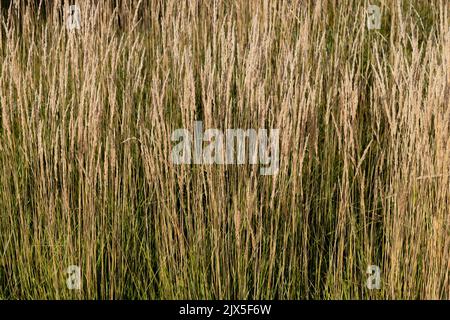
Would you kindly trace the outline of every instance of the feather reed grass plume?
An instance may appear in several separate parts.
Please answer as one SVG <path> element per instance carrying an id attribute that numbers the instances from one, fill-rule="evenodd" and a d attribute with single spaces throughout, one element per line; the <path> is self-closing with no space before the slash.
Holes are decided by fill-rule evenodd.
<path id="1" fill-rule="evenodd" d="M 448 0 L 404 0 L 386 1 L 316 0 L 206 1 L 150 0 L 94 1 L 78 1 L 81 14 L 80 29 L 66 29 L 68 1 L 16 1 L 0 8 L 0 299 L 401 299 L 450 299 L 450 125 L 449 90 L 450 78 L 450 6 Z M 277 175 L 260 176 L 259 167 L 251 164 L 203 165 L 176 165 L 171 162 L 172 132 L 180 127 L 192 130 L 195 121 L 203 121 L 205 128 L 280 128 L 279 169 Z M 381 30 L 368 30 L 366 22 L 369 3 L 381 8 Z M 72 264 L 81 267 L 81 289 L 68 290 L 66 269 Z M 368 265 L 380 266 L 381 284 L 377 291 L 366 287 Z"/>

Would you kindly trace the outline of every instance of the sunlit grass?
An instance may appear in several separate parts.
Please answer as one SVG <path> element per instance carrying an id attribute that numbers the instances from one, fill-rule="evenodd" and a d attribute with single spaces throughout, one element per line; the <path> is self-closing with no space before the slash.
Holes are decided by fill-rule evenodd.
<path id="1" fill-rule="evenodd" d="M 389 299 L 449 299 L 450 242 L 448 201 L 450 194 L 449 76 L 450 46 L 448 1 L 372 1 L 382 8 L 382 30 L 366 29 L 366 2 L 345 0 L 339 1 L 138 1 L 81 1 L 82 29 L 71 32 L 67 31 L 59 1 L 37 15 L 37 9 L 22 2 L 8 12 L 2 7 L 0 41 L 0 299 L 178 299 Z M 280 128 L 280 172 L 273 176 L 259 176 L 259 165 L 175 165 L 170 162 L 172 130 L 192 127 L 200 119 L 209 128 Z M 70 265 L 81 266 L 82 290 L 67 290 L 65 269 Z M 381 290 L 368 290 L 366 284 L 368 264 L 381 267 Z"/>

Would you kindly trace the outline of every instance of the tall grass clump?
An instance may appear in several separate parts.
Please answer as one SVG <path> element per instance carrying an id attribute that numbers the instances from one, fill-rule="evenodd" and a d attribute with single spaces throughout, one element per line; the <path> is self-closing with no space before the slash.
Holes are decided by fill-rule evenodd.
<path id="1" fill-rule="evenodd" d="M 403 0 L 387 1 L 317 0 L 205 1 L 151 0 L 80 1 L 82 28 L 70 32 L 65 25 L 68 1 L 16 1 L 0 11 L 0 299 L 450 299 L 450 103 L 450 3 L 446 0 Z M 191 130 L 196 120 L 203 121 L 205 128 L 280 128 L 280 167 L 277 175 L 262 176 L 256 165 L 176 165 L 171 162 L 172 132 L 180 127 Z M 368 4 L 377 4 L 382 10 L 382 29 L 367 30 L 366 17 Z M 80 265 L 82 278 L 81 290 L 68 290 L 65 271 L 69 265 Z M 366 288 L 367 266 L 376 264 L 381 270 L 380 290 Z"/>

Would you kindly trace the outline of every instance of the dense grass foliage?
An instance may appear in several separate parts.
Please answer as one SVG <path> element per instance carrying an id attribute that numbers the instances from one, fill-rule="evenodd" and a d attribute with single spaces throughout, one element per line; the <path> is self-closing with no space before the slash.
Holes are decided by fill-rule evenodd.
<path id="1" fill-rule="evenodd" d="M 251 299 L 450 299 L 450 107 L 449 102 L 450 64 L 449 0 L 415 0 L 371 1 L 382 9 L 382 29 L 368 30 L 366 20 L 368 1 L 344 0 L 181 1 L 177 0 L 121 1 L 80 1 L 82 29 L 67 31 L 64 14 L 68 1 L 46 1 L 45 14 L 33 2 L 20 1 L 1 11 L 0 50 L 0 299 L 98 299 L 230 298 Z M 206 128 L 280 128 L 280 169 L 277 175 L 260 176 L 258 165 L 173 165 L 170 160 L 172 147 L 171 134 L 177 128 L 192 129 L 195 121 L 202 120 Z M 70 265 L 81 266 L 82 290 L 67 290 L 65 269 Z M 368 291 L 366 284 L 368 265 L 381 267 L 381 289 Z"/>

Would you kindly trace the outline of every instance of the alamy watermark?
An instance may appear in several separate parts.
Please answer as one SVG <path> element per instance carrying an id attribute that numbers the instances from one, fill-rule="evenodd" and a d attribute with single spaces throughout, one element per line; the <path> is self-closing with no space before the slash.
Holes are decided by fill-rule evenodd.
<path id="1" fill-rule="evenodd" d="M 79 6 L 77 5 L 70 5 L 69 8 L 69 14 L 67 19 L 67 23 L 66 25 L 68 30 L 72 31 L 72 30 L 81 28 L 81 11 Z"/>
<path id="2" fill-rule="evenodd" d="M 203 121 L 195 121 L 194 126 L 193 135 L 188 129 L 177 129 L 172 133 L 171 140 L 179 142 L 172 149 L 171 161 L 175 164 L 245 164 L 245 163 L 262 165 L 260 169 L 260 175 L 273 175 L 277 173 L 279 169 L 279 129 L 271 129 L 270 132 L 266 129 L 226 129 L 224 133 L 218 129 L 209 129 L 203 130 Z"/>
<path id="3" fill-rule="evenodd" d="M 64 271 L 69 275 L 66 279 L 66 284 L 68 289 L 71 290 L 80 290 L 81 288 L 81 269 L 79 266 L 75 265 L 71 265 Z"/>
<path id="4" fill-rule="evenodd" d="M 381 285 L 381 271 L 379 266 L 375 265 L 369 265 L 366 272 L 369 275 L 366 282 L 366 285 L 369 290 L 378 289 L 380 289 Z"/>
<path id="5" fill-rule="evenodd" d="M 368 7 L 367 26 L 369 30 L 373 30 L 373 29 L 377 30 L 381 29 L 381 8 L 376 5 L 369 5 Z"/>

